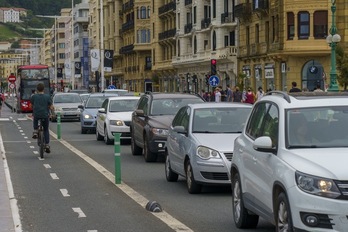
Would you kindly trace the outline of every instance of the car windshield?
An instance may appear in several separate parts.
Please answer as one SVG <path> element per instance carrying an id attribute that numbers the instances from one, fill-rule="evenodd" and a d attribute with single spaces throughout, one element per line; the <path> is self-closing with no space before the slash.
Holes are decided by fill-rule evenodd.
<path id="1" fill-rule="evenodd" d="M 110 101 L 109 112 L 129 112 L 134 111 L 137 105 L 138 99 L 132 99 L 122 100 L 118 99 L 120 100 L 112 100 Z"/>
<path id="2" fill-rule="evenodd" d="M 103 103 L 106 98 L 106 96 L 100 96 L 96 97 L 89 97 L 86 103 L 85 108 L 101 108 Z"/>
<path id="3" fill-rule="evenodd" d="M 54 101 L 55 105 L 57 103 L 81 103 L 81 99 L 79 95 L 77 94 L 59 94 L 54 97 Z"/>
<path id="4" fill-rule="evenodd" d="M 342 106 L 334 107 L 322 107 L 299 109 L 291 109 L 286 112 L 286 128 L 285 133 L 287 146 L 289 149 L 294 148 L 312 148 L 335 147 L 348 147 L 348 106 Z"/>
<path id="5" fill-rule="evenodd" d="M 81 99 L 84 101 L 86 101 L 88 99 L 89 95 L 90 94 L 80 94 Z"/>
<path id="6" fill-rule="evenodd" d="M 241 133 L 245 124 L 246 119 L 250 112 L 251 108 L 238 108 L 236 107 L 224 108 L 210 108 L 198 109 L 194 110 L 192 125 L 192 133 Z"/>
<path id="7" fill-rule="evenodd" d="M 180 108 L 189 104 L 195 103 L 199 103 L 203 102 L 203 100 L 199 98 L 175 98 L 171 99 L 157 99 L 153 100 L 153 102 L 151 110 L 151 115 L 155 116 L 158 115 L 175 115 Z"/>

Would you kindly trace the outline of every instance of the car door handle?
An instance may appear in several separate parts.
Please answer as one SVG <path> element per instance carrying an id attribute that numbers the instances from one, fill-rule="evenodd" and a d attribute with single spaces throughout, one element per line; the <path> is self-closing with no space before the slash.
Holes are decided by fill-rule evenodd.
<path id="1" fill-rule="evenodd" d="M 257 159 L 254 155 L 253 158 L 252 158 L 254 162 L 257 162 Z"/>

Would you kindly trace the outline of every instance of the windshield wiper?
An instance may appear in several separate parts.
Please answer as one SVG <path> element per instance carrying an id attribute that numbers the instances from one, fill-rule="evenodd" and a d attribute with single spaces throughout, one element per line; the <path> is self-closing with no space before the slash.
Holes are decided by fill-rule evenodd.
<path id="1" fill-rule="evenodd" d="M 293 149 L 296 148 L 294 149 L 299 148 L 319 148 L 319 146 L 317 145 L 292 145 L 288 146 L 288 149 Z"/>

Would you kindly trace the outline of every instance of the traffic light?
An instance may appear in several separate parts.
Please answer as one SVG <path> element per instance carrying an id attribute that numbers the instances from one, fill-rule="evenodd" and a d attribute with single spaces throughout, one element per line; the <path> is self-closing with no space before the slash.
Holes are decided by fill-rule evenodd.
<path id="1" fill-rule="evenodd" d="M 205 82 L 208 87 L 209 85 L 209 75 L 206 75 Z"/>
<path id="2" fill-rule="evenodd" d="M 216 63 L 217 65 L 217 60 L 215 59 L 211 59 L 211 75 L 216 75 L 217 74 Z"/>

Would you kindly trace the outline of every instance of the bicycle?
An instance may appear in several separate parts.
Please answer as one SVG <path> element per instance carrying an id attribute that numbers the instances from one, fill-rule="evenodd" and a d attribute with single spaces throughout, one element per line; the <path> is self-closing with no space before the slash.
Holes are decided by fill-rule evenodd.
<path id="1" fill-rule="evenodd" d="M 46 120 L 44 119 L 38 119 L 38 124 L 37 139 L 37 143 L 40 149 L 39 150 L 40 154 L 40 158 L 43 159 L 44 157 L 45 148 L 45 144 L 44 129 L 42 125 L 42 120 Z"/>

